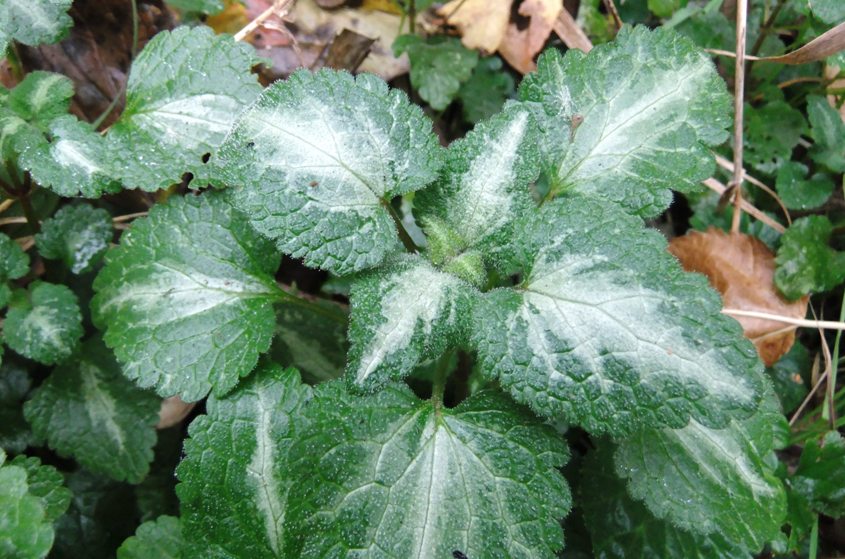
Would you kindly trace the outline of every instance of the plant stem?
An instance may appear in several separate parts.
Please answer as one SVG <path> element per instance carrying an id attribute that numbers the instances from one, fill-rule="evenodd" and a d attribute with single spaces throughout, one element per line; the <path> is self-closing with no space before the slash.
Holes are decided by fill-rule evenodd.
<path id="1" fill-rule="evenodd" d="M 40 232 L 40 226 L 29 198 L 29 191 L 21 194 L 18 200 L 20 202 L 23 213 L 34 234 Z"/>
<path id="2" fill-rule="evenodd" d="M 432 394 L 431 398 L 434 404 L 436 410 L 439 410 L 443 403 L 443 399 L 445 391 L 446 383 L 448 376 L 451 371 L 449 366 L 453 352 L 453 350 L 448 350 L 440 358 L 437 363 L 433 379 Z"/>
<path id="3" fill-rule="evenodd" d="M 415 0 L 409 0 L 408 14 L 409 24 L 409 30 L 411 34 L 416 34 L 416 11 Z"/>
<path id="4" fill-rule="evenodd" d="M 735 188 L 734 201 L 734 210 L 732 218 L 731 233 L 739 233 L 742 210 L 743 193 L 742 189 L 743 179 L 743 122 L 746 42 L 747 20 L 747 5 L 746 0 L 738 0 L 736 7 L 736 48 L 734 99 L 734 154 L 733 161 L 734 169 L 731 187 Z"/>
<path id="5" fill-rule="evenodd" d="M 829 421 L 833 425 L 836 421 L 835 397 L 840 346 L 842 330 L 838 330 L 836 334 L 831 362 L 830 378 L 826 386 L 826 405 L 822 410 L 822 418 Z M 845 293 L 841 303 L 839 322 L 845 321 Z"/>
<path id="6" fill-rule="evenodd" d="M 778 0 L 778 2 L 770 15 L 765 21 L 760 29 L 757 37 L 751 49 L 750 54 L 754 56 L 758 54 L 763 42 L 770 31 L 776 19 L 787 0 Z"/>
<path id="7" fill-rule="evenodd" d="M 415 253 L 419 252 L 419 247 L 416 245 L 402 222 L 402 218 L 390 202 L 382 200 L 382 204 L 387 210 L 391 216 L 397 228 L 400 238 L 400 239 L 408 252 Z"/>

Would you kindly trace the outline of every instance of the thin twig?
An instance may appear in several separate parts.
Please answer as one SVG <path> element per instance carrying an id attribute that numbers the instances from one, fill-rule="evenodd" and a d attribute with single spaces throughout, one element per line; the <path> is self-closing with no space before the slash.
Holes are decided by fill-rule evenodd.
<path id="1" fill-rule="evenodd" d="M 140 217 L 144 217 L 148 215 L 148 212 L 144 211 L 145 212 L 139 212 L 122 215 L 111 218 L 113 222 L 118 223 L 133 220 Z"/>
<path id="2" fill-rule="evenodd" d="M 264 21 L 275 15 L 281 17 L 287 14 L 294 0 L 275 0 L 273 4 L 234 35 L 235 41 L 241 41 L 263 24 Z"/>
<path id="3" fill-rule="evenodd" d="M 615 26 L 617 31 L 621 29 L 623 25 L 623 23 L 618 11 L 615 5 L 614 0 L 603 0 L 606 9 L 611 16 L 614 21 Z"/>
<path id="4" fill-rule="evenodd" d="M 780 207 L 789 225 L 793 224 L 790 213 L 781 199 L 774 190 L 758 179 L 752 176 L 746 171 L 742 170 L 744 180 L 745 180 L 761 189 L 772 197 Z M 717 164 L 732 173 L 733 173 L 735 168 L 733 163 L 727 159 L 719 155 L 714 153 Z"/>
<path id="5" fill-rule="evenodd" d="M 789 421 L 789 426 L 792 427 L 803 412 L 806 407 L 812 399 L 822 382 L 826 381 L 826 373 L 819 378 L 800 405 L 793 414 L 792 418 Z M 817 359 L 813 366 L 817 368 Z"/>
<path id="6" fill-rule="evenodd" d="M 756 56 L 759 52 L 765 38 L 770 31 L 774 23 L 782 8 L 785 4 L 787 0 L 778 0 L 778 3 L 772 11 L 761 27 L 756 39 L 751 49 L 751 54 Z"/>
<path id="7" fill-rule="evenodd" d="M 746 35 L 747 27 L 747 5 L 746 0 L 738 0 L 736 7 L 736 50 L 734 100 L 734 170 L 731 185 L 735 190 L 734 197 L 734 212 L 732 218 L 731 233 L 738 233 L 740 228 L 743 196 L 742 188 L 743 178 L 743 121 L 744 99 L 745 64 Z"/>
<path id="8" fill-rule="evenodd" d="M 764 223 L 776 231 L 781 234 L 785 232 L 784 226 L 777 222 L 747 201 L 742 199 L 742 209 L 747 213 L 759 221 Z M 728 188 L 713 177 L 701 182 L 706 186 L 721 196 Z"/>
<path id="9" fill-rule="evenodd" d="M 15 224 L 27 224 L 27 221 L 26 217 L 9 217 L 7 218 L 0 218 L 0 226 Z"/>
<path id="10" fill-rule="evenodd" d="M 791 317 L 763 312 L 743 310 L 739 309 L 726 308 L 721 311 L 725 315 L 756 318 L 793 325 L 800 327 L 812 328 L 826 330 L 845 330 L 845 322 L 830 321 L 822 320 L 799 319 Z"/>
<path id="11" fill-rule="evenodd" d="M 0 214 L 8 209 L 14 204 L 15 200 L 14 198 L 9 198 L 0 203 Z"/>

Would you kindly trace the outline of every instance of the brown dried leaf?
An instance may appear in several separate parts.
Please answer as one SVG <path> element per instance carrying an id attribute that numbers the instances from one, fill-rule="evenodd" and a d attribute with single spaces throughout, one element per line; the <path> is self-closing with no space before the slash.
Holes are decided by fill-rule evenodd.
<path id="1" fill-rule="evenodd" d="M 785 55 L 780 56 L 759 58 L 758 60 L 782 63 L 792 65 L 818 61 L 833 55 L 845 49 L 845 22 L 843 22 L 796 50 Z"/>
<path id="2" fill-rule="evenodd" d="M 463 45 L 470 49 L 479 49 L 489 53 L 495 52 L 499 47 L 507 31 L 513 0 L 453 0 L 438 10 L 438 14 L 446 18 L 447 23 L 457 28 L 461 32 Z"/>
<path id="3" fill-rule="evenodd" d="M 724 308 L 763 312 L 801 319 L 805 316 L 809 300 L 808 295 L 791 303 L 782 298 L 774 286 L 773 280 L 775 269 L 774 254 L 758 238 L 743 234 L 730 234 L 711 227 L 705 232 L 691 232 L 670 242 L 669 251 L 679 259 L 685 270 L 704 274 L 715 289 L 722 295 Z M 767 366 L 771 366 L 792 347 L 795 339 L 795 328 L 779 322 L 749 317 L 735 317 L 742 326 L 746 337 L 754 343 L 761 358 Z"/>
<path id="4" fill-rule="evenodd" d="M 159 412 L 159 421 L 156 426 L 157 429 L 165 429 L 181 423 L 193 409 L 197 402 L 188 403 L 184 402 L 177 396 L 173 396 L 162 400 Z"/>
<path id="5" fill-rule="evenodd" d="M 523 74 L 531 72 L 536 68 L 534 58 L 544 46 L 563 7 L 562 0 L 523 0 L 519 7 L 518 14 L 528 19 L 527 25 L 523 26 L 521 21 L 513 22 L 509 24 L 504 38 L 499 47 L 499 52 L 506 61 L 517 70 Z"/>

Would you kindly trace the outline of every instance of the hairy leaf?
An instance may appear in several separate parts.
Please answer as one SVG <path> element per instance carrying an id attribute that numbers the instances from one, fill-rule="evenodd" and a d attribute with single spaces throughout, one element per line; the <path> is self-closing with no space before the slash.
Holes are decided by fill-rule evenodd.
<path id="1" fill-rule="evenodd" d="M 59 518 L 68 508 L 72 496 L 70 490 L 64 486 L 64 477 L 53 466 L 43 465 L 40 458 L 18 455 L 9 464 L 19 466 L 26 470 L 27 474 L 28 493 L 41 499 L 41 504 L 44 509 L 46 522 L 52 522 Z"/>
<path id="2" fill-rule="evenodd" d="M 837 0 L 809 0 L 809 5 L 814 15 L 824 22 L 830 24 L 838 24 L 845 21 L 845 5 Z"/>
<path id="3" fill-rule="evenodd" d="M 250 557 L 256 558 L 285 557 L 282 550 L 290 528 L 288 516 L 288 494 L 294 482 L 289 470 L 289 453 L 292 439 L 296 436 L 296 417 L 311 395 L 311 389 L 301 383 L 297 371 L 264 362 L 252 376 L 235 391 L 223 398 L 210 397 L 207 404 L 207 415 L 198 417 L 189 427 L 190 438 L 185 441 L 185 458 L 176 470 L 181 483 L 177 487 L 184 524 L 183 533 L 189 547 L 198 549 L 198 557 L 233 558 Z"/>
<path id="4" fill-rule="evenodd" d="M 776 183 L 777 191 L 782 201 L 789 209 L 804 210 L 816 208 L 824 204 L 833 193 L 834 185 L 831 179 L 823 173 L 817 173 L 808 178 L 808 168 L 803 164 L 793 161 L 787 161 L 778 170 Z M 842 131 L 845 133 L 845 126 Z"/>
<path id="5" fill-rule="evenodd" d="M 547 417 L 578 423 L 591 432 L 626 433 L 639 426 L 683 427 L 691 417 L 710 427 L 725 427 L 733 416 L 749 416 L 760 397 L 761 368 L 752 345 L 743 338 L 738 323 L 720 313 L 721 301 L 702 276 L 684 273 L 666 249 L 665 239 L 656 232 L 643 229 L 641 221 L 612 205 L 573 195 L 548 203 L 518 224 L 509 258 L 523 271 L 523 281 L 517 288 L 497 289 L 486 293 L 475 309 L 473 338 L 486 377 L 497 379 L 515 399 Z"/>
<path id="6" fill-rule="evenodd" d="M 776 538 L 786 515 L 786 495 L 782 484 L 766 461 L 774 450 L 776 432 L 787 427 L 774 394 L 770 393 L 756 414 L 745 420 L 735 420 L 726 428 L 718 430 L 709 429 L 693 420 L 684 428 L 640 431 L 620 441 L 615 456 L 618 475 L 627 479 L 629 491 L 633 497 L 643 501 L 654 515 L 684 530 L 701 534 L 718 534 L 754 553 L 760 551 L 766 543 Z"/>
<path id="7" fill-rule="evenodd" d="M 744 153 L 746 159 L 755 169 L 768 174 L 774 174 L 778 168 L 790 159 L 792 151 L 799 141 L 807 126 L 802 114 L 783 100 L 777 100 L 757 108 L 747 104 L 745 108 L 745 130 L 744 137 L 745 149 Z"/>
<path id="8" fill-rule="evenodd" d="M 822 215 L 812 215 L 795 220 L 782 237 L 776 260 L 778 266 L 774 277 L 776 285 L 788 299 L 795 299 L 809 293 L 822 292 L 834 288 L 845 280 L 845 253 L 835 251 L 828 244 L 834 228 L 828 218 Z"/>
<path id="9" fill-rule="evenodd" d="M 415 196 L 414 204 L 424 225 L 428 216 L 434 216 L 458 238 L 459 245 L 453 248 L 450 254 L 440 255 L 434 259 L 448 259 L 465 250 L 473 248 L 487 249 L 500 245 L 510 237 L 513 222 L 523 214 L 526 209 L 533 206 L 528 186 L 537 178 L 539 153 L 536 144 L 536 125 L 526 109 L 514 104 L 507 107 L 502 113 L 479 125 L 463 139 L 455 141 L 450 145 L 440 179 L 431 187 Z"/>
<path id="10" fill-rule="evenodd" d="M 407 255 L 392 262 L 381 270 L 357 281 L 351 292 L 351 323 L 349 331 L 350 349 L 347 370 L 348 380 L 355 387 L 367 390 L 379 389 L 389 381 L 404 378 L 422 361 L 435 358 L 464 339 L 469 315 L 471 291 L 469 285 L 456 277 L 438 270 L 420 256 Z"/>
<path id="11" fill-rule="evenodd" d="M 32 433 L 23 415 L 22 407 L 23 403 L 30 391 L 32 382 L 27 370 L 15 362 L 5 362 L 0 367 L 0 448 L 11 453 L 22 453 L 26 447 L 34 444 L 37 440 Z"/>
<path id="12" fill-rule="evenodd" d="M 613 468 L 611 446 L 606 444 L 589 454 L 583 463 L 581 491 L 584 497 L 579 504 L 584 509 L 585 523 L 590 534 L 596 559 L 627 559 L 638 557 L 660 559 L 731 559 L 750 558 L 751 554 L 726 539 L 723 535 L 716 533 L 704 535 L 684 531 L 668 521 L 655 518 L 641 502 L 632 499 L 626 490 L 625 482 L 617 477 Z"/>
<path id="13" fill-rule="evenodd" d="M 36 122 L 43 125 L 56 118 L 67 114 L 74 91 L 72 79 L 60 74 L 41 71 L 34 71 L 27 74 L 21 82 L 10 91 L 6 101 L 8 107 L 24 120 Z"/>
<path id="14" fill-rule="evenodd" d="M 71 361 L 56 368 L 25 405 L 24 413 L 36 433 L 46 439 L 49 446 L 61 454 L 74 457 L 79 463 L 94 472 L 102 473 L 115 479 L 138 483 L 146 474 L 153 456 L 152 449 L 156 439 L 154 427 L 158 419 L 160 400 L 151 393 L 139 389 L 121 375 L 119 366 L 108 349 L 104 347 L 98 338 L 86 341 L 80 353 Z"/>
<path id="15" fill-rule="evenodd" d="M 171 516 L 160 516 L 157 520 L 142 523 L 137 529 L 135 535 L 127 539 L 117 551 L 117 559 L 182 559 L 182 545 L 181 528 L 179 519 Z"/>
<path id="16" fill-rule="evenodd" d="M 507 99 L 513 96 L 515 89 L 514 79 L 510 74 L 503 70 L 503 64 L 500 58 L 492 56 L 480 59 L 470 78 L 462 85 L 457 95 L 461 103 L 464 117 L 468 122 L 475 124 L 498 113 Z"/>
<path id="17" fill-rule="evenodd" d="M 4 284 L 10 280 L 21 278 L 29 271 L 29 257 L 20 247 L 17 243 L 5 234 L 0 233 L 0 284 Z"/>
<path id="18" fill-rule="evenodd" d="M 41 256 L 45 258 L 62 260 L 67 267 L 75 274 L 91 271 L 100 260 L 108 248 L 113 235 L 112 219 L 108 211 L 85 204 L 64 206 L 50 219 L 42 223 L 42 231 L 35 236 L 36 245 Z"/>
<path id="19" fill-rule="evenodd" d="M 551 185 L 551 195 L 574 191 L 619 203 L 629 211 L 644 216 L 657 215 L 671 203 L 671 189 L 685 191 L 698 190 L 700 181 L 708 177 L 714 167 L 708 147 L 722 142 L 728 137 L 724 129 L 730 122 L 730 98 L 710 59 L 687 38 L 663 28 L 651 31 L 644 27 L 621 29 L 614 42 L 597 46 L 588 55 L 572 48 L 563 56 L 553 49 L 541 55 L 536 73 L 525 77 L 519 91 L 520 97 L 536 108 L 538 122 L 544 132 L 544 167 Z"/>
<path id="20" fill-rule="evenodd" d="M 133 62 L 127 85 L 126 106 L 119 120 L 110 128 L 108 136 L 119 164 L 120 177 L 127 187 L 138 187 L 151 192 L 181 182 L 185 173 L 191 173 L 195 181 L 206 179 L 208 174 L 204 156 L 217 150 L 241 109 L 253 101 L 261 91 L 256 77 L 249 69 L 259 61 L 251 45 L 234 41 L 230 36 L 216 35 L 207 27 L 180 27 L 175 30 L 158 33 Z"/>
<path id="21" fill-rule="evenodd" d="M 433 180 L 440 165 L 440 149 L 429 122 L 418 107 L 411 105 L 402 91 L 388 89 L 386 84 L 375 76 L 363 74 L 355 78 L 344 72 L 325 70 L 315 73 L 300 71 L 266 89 L 257 102 L 242 114 L 220 152 L 235 206 L 245 213 L 258 231 L 275 240 L 280 250 L 303 259 L 307 265 L 322 268 L 341 275 L 377 265 L 401 246 L 387 205 L 392 197 L 420 189 Z"/>
<path id="22" fill-rule="evenodd" d="M 27 469 L 19 465 L 3 464 L 4 455 L 0 451 L 0 505 L 0 556 L 27 559 L 45 558 L 53 543 L 54 533 L 51 521 L 47 519 L 43 499 L 29 492 Z"/>
<path id="23" fill-rule="evenodd" d="M 216 14 L 223 10 L 224 4 L 222 0 L 166 0 L 167 4 L 183 11 L 190 12 L 200 12 L 211 15 Z"/>
<path id="24" fill-rule="evenodd" d="M 558 520 L 569 510 L 570 498 L 566 483 L 556 470 L 569 458 L 566 446 L 553 430 L 496 392 L 478 393 L 452 410 L 417 398 L 407 388 L 395 386 L 365 398 L 351 397 L 338 382 L 320 385 L 306 410 L 307 429 L 295 442 L 289 454 L 298 459 L 292 468 L 297 480 L 289 495 L 291 525 L 297 526 L 287 556 L 315 557 L 359 555 L 399 558 L 488 557 L 554 557 L 564 542 Z"/>
<path id="25" fill-rule="evenodd" d="M 415 35 L 402 35 L 393 43 L 393 52 L 397 56 L 407 52 L 411 67 L 410 73 L 411 85 L 432 108 L 439 111 L 444 110 L 458 94 L 462 83 L 467 81 L 478 62 L 478 53 L 463 46 L 458 39 L 441 36 L 426 38 Z"/>
<path id="26" fill-rule="evenodd" d="M 3 51 L 1 55 L 5 54 L 7 43 L 13 40 L 31 46 L 37 46 L 41 44 L 55 43 L 63 38 L 73 23 L 67 12 L 73 0 L 3 0 L 0 4 L 0 47 Z"/>
<path id="27" fill-rule="evenodd" d="M 106 193 L 112 193 L 121 190 L 121 184 L 115 180 L 117 166 L 113 162 L 114 154 L 110 153 L 105 139 L 91 128 L 90 124 L 77 120 L 75 116 L 67 115 L 51 121 L 47 127 L 50 140 L 29 145 L 23 152 L 20 159 L 20 166 L 31 173 L 33 179 L 40 185 L 53 191 L 62 196 L 75 197 L 97 198 Z"/>
<path id="28" fill-rule="evenodd" d="M 213 388 L 216 394 L 224 394 L 253 369 L 260 354 L 269 348 L 274 329 L 273 301 L 281 293 L 272 278 L 281 261 L 269 242 L 252 230 L 246 219 L 232 208 L 220 193 L 211 192 L 200 196 L 173 197 L 164 205 L 155 206 L 146 218 L 135 221 L 123 237 L 120 246 L 106 255 L 106 264 L 93 284 L 97 293 L 92 302 L 93 320 L 105 333 L 106 344 L 113 348 L 125 374 L 143 387 L 154 386 L 159 394 L 166 397 L 177 394 L 185 401 L 195 401 L 202 398 Z"/>
<path id="29" fill-rule="evenodd" d="M 821 441 L 810 440 L 803 449 L 798 467 L 790 478 L 789 483 L 793 490 L 807 500 L 814 510 L 837 519 L 845 513 L 845 441 L 837 431 L 831 431 L 826 434 Z"/>
<path id="30" fill-rule="evenodd" d="M 832 107 L 824 97 L 812 95 L 807 98 L 807 112 L 811 127 L 811 133 L 815 142 L 810 152 L 815 161 L 824 165 L 833 171 L 840 172 L 845 172 L 845 124 L 841 115 Z"/>
<path id="31" fill-rule="evenodd" d="M 37 281 L 31 284 L 27 293 L 20 292 L 12 299 L 3 328 L 3 337 L 6 344 L 19 354 L 45 364 L 53 364 L 68 358 L 76 349 L 83 334 L 82 319 L 76 295 L 67 286 Z"/>

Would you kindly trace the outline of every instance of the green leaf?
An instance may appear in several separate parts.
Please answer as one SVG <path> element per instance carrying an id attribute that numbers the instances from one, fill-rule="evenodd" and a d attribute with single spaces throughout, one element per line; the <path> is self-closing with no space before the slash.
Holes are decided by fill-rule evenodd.
<path id="1" fill-rule="evenodd" d="M 808 0 L 810 8 L 815 16 L 824 22 L 830 24 L 838 24 L 845 21 L 845 4 L 838 0 Z"/>
<path id="2" fill-rule="evenodd" d="M 6 100 L 7 106 L 25 120 L 45 124 L 55 118 L 67 115 L 74 92 L 74 87 L 71 79 L 61 74 L 41 71 L 35 71 L 27 74 L 25 78 L 15 87 L 11 90 Z"/>
<path id="3" fill-rule="evenodd" d="M 17 243 L 5 234 L 0 233 L 0 284 L 23 277 L 29 270 L 29 257 L 20 247 Z"/>
<path id="4" fill-rule="evenodd" d="M 74 457 L 80 464 L 94 472 L 102 473 L 115 479 L 138 483 L 146 474 L 153 456 L 152 448 L 156 439 L 154 427 L 158 420 L 160 400 L 152 394 L 137 388 L 120 374 L 120 368 L 110 352 L 96 337 L 84 343 L 80 352 L 73 360 L 56 368 L 24 406 L 24 413 L 36 434 L 47 439 L 48 445 L 62 455 Z"/>
<path id="5" fill-rule="evenodd" d="M 220 0 L 166 0 L 167 4 L 185 12 L 198 12 L 210 15 L 213 15 L 223 10 L 225 4 Z"/>
<path id="6" fill-rule="evenodd" d="M 566 482 L 556 469 L 568 460 L 567 448 L 556 432 L 497 392 L 478 393 L 451 410 L 417 398 L 408 388 L 396 385 L 370 397 L 354 397 L 346 392 L 341 382 L 320 385 L 305 412 L 308 427 L 295 441 L 289 455 L 298 459 L 292 468 L 296 480 L 289 495 L 291 525 L 296 527 L 286 556 L 315 557 L 360 555 L 399 558 L 467 556 L 472 558 L 497 556 L 552 557 L 563 545 L 563 535 L 558 520 L 568 512 L 571 502 Z"/>
<path id="7" fill-rule="evenodd" d="M 811 129 L 811 134 L 815 142 L 810 151 L 811 156 L 816 162 L 820 163 L 837 172 L 845 172 L 845 124 L 840 113 L 833 108 L 824 97 L 812 95 L 807 98 L 807 111 Z"/>
<path id="8" fill-rule="evenodd" d="M 456 277 L 438 270 L 418 255 L 407 255 L 397 259 L 376 272 L 354 283 L 350 297 L 351 307 L 351 322 L 349 331 L 350 349 L 348 360 L 347 374 L 350 384 L 363 390 L 372 391 L 380 388 L 390 381 L 405 378 L 420 362 L 436 357 L 465 338 L 471 300 L 470 286 Z"/>
<path id="9" fill-rule="evenodd" d="M 138 527 L 135 535 L 127 539 L 117 551 L 117 559 L 182 559 L 181 548 L 182 544 L 181 529 L 179 519 L 171 516 L 161 516 L 154 521 L 147 521 Z"/>
<path id="10" fill-rule="evenodd" d="M 753 346 L 744 338 L 737 322 L 721 314 L 721 300 L 702 275 L 684 273 L 675 259 L 667 253 L 665 240 L 658 232 L 644 229 L 641 219 L 627 215 L 616 206 L 578 196 L 568 196 L 547 204 L 517 225 L 509 260 L 522 270 L 523 282 L 516 288 L 497 289 L 484 294 L 474 312 L 473 338 L 487 379 L 496 379 L 514 398 L 544 416 L 580 424 L 589 431 L 622 434 L 641 426 L 683 427 L 691 417 L 709 427 L 725 427 L 733 416 L 748 416 L 756 407 L 762 384 L 762 369 Z"/>
<path id="11" fill-rule="evenodd" d="M 37 441 L 24 418 L 22 410 L 23 403 L 30 391 L 32 382 L 28 373 L 22 366 L 13 362 L 0 364 L 0 448 L 11 453 L 20 453 Z"/>
<path id="12" fill-rule="evenodd" d="M 245 217 L 235 211 L 219 193 L 212 192 L 199 196 L 173 197 L 166 204 L 153 207 L 147 218 L 136 220 L 122 238 L 120 246 L 106 254 L 106 263 L 94 282 L 96 295 L 92 301 L 92 316 L 98 327 L 105 330 L 105 340 L 123 366 L 124 374 L 143 387 L 154 386 L 159 394 L 166 397 L 177 393 L 185 401 L 195 401 L 204 397 L 213 388 L 219 396 L 234 387 L 239 378 L 250 373 L 261 354 L 269 348 L 274 330 L 273 302 L 281 293 L 273 278 L 280 261 L 271 244 L 251 229 Z"/>
<path id="13" fill-rule="evenodd" d="M 457 96 L 461 103 L 464 117 L 468 122 L 475 124 L 496 114 L 500 111 L 506 100 L 514 95 L 515 88 L 514 79 L 507 71 L 503 70 L 502 60 L 496 56 L 481 58 L 469 79 L 463 84 L 458 92 Z"/>
<path id="14" fill-rule="evenodd" d="M 113 236 L 113 229 L 111 216 L 108 211 L 85 204 L 64 206 L 50 219 L 42 223 L 42 231 L 35 236 L 36 245 L 41 256 L 45 258 L 62 260 L 67 267 L 75 274 L 91 271 L 105 253 Z"/>
<path id="15" fill-rule="evenodd" d="M 807 128 L 803 115 L 784 101 L 779 100 L 764 105 L 758 108 L 746 104 L 744 111 L 745 115 L 744 148 L 745 159 L 756 169 L 767 174 L 773 174 L 786 162 L 790 160 L 792 151 Z"/>
<path id="16" fill-rule="evenodd" d="M 54 535 L 52 524 L 47 518 L 42 498 L 29 493 L 26 468 L 16 465 L 4 464 L 0 469 L 0 556 L 25 559 L 46 557 L 53 543 Z"/>
<path id="17" fill-rule="evenodd" d="M 28 493 L 40 499 L 45 512 L 45 522 L 52 522 L 58 519 L 68 508 L 72 495 L 69 489 L 64 486 L 64 477 L 52 466 L 42 464 L 40 458 L 18 455 L 9 464 L 21 467 L 27 471 Z"/>
<path id="18" fill-rule="evenodd" d="M 700 188 L 699 182 L 713 173 L 713 158 L 708 147 L 722 143 L 728 137 L 724 129 L 730 122 L 730 97 L 710 58 L 687 38 L 667 29 L 649 30 L 643 27 L 621 29 L 614 42 L 597 46 L 588 55 L 572 48 L 563 56 L 551 49 L 539 57 L 537 73 L 526 76 L 520 87 L 519 96 L 537 111 L 537 120 L 544 134 L 544 167 L 551 185 L 551 195 L 573 191 L 619 203 L 630 212 L 645 216 L 658 215 L 672 200 L 671 190 L 692 191 Z"/>
<path id="19" fill-rule="evenodd" d="M 283 365 L 295 367 L 302 372 L 304 378 L 315 383 L 334 379 L 340 377 L 346 367 L 348 346 L 346 334 L 348 312 L 339 305 L 329 301 L 317 299 L 311 302 L 322 312 L 293 305 L 282 305 L 277 312 L 276 333 L 270 353 L 273 359 Z"/>
<path id="20" fill-rule="evenodd" d="M 838 432 L 832 431 L 826 434 L 821 441 L 811 440 L 804 447 L 798 467 L 790 478 L 789 483 L 792 489 L 807 500 L 814 510 L 837 519 L 845 514 L 845 441 Z"/>
<path id="21" fill-rule="evenodd" d="M 650 11 L 655 15 L 662 18 L 667 18 L 669 17 L 686 3 L 681 0 L 648 0 L 647 4 Z"/>
<path id="22" fill-rule="evenodd" d="M 3 339 L 8 346 L 21 355 L 45 364 L 53 364 L 68 358 L 76 349 L 83 334 L 82 319 L 76 295 L 65 285 L 37 281 L 31 284 L 27 293 L 12 298 L 3 328 Z"/>
<path id="23" fill-rule="evenodd" d="M 783 202 L 789 209 L 802 210 L 817 208 L 826 202 L 834 190 L 834 185 L 831 179 L 823 173 L 817 173 L 808 179 L 808 169 L 804 164 L 788 160 L 778 171 L 776 185 L 778 194 Z"/>
<path id="24" fill-rule="evenodd" d="M 411 67 L 410 74 L 411 85 L 434 110 L 443 111 L 459 93 L 462 83 L 467 82 L 478 62 L 478 53 L 464 47 L 458 38 L 439 36 L 425 38 L 415 35 L 402 35 L 396 39 L 393 45 L 393 52 L 397 56 L 407 52 Z"/>
<path id="25" fill-rule="evenodd" d="M 795 220 L 782 236 L 776 259 L 777 267 L 774 278 L 777 287 L 788 299 L 793 300 L 810 293 L 827 291 L 837 286 L 845 280 L 845 253 L 835 251 L 828 244 L 834 228 L 826 216 L 812 215 Z"/>
<path id="26" fill-rule="evenodd" d="M 180 481 L 177 491 L 181 504 L 184 535 L 189 547 L 205 550 L 204 556 L 218 558 L 265 557 L 284 557 L 282 550 L 290 528 L 288 515 L 288 494 L 294 482 L 290 474 L 289 457 L 291 442 L 297 431 L 295 418 L 311 396 L 311 388 L 302 384 L 295 369 L 285 369 L 264 361 L 257 372 L 230 394 L 222 398 L 210 397 L 207 403 L 207 415 L 198 417 L 189 427 L 190 438 L 184 442 L 185 457 L 176 471 Z"/>
<path id="27" fill-rule="evenodd" d="M 774 450 L 776 431 L 787 428 L 774 393 L 770 393 L 756 414 L 742 421 L 734 420 L 727 428 L 719 430 L 709 429 L 694 421 L 680 429 L 643 430 L 619 441 L 615 459 L 618 475 L 627 479 L 629 492 L 635 498 L 643 501 L 654 515 L 686 531 L 702 534 L 718 534 L 754 553 L 760 551 L 766 543 L 777 537 L 786 515 L 786 496 L 782 482 L 775 476 L 772 466 L 766 462 Z"/>
<path id="28" fill-rule="evenodd" d="M 584 512 L 586 526 L 590 533 L 596 559 L 628 559 L 637 557 L 659 559 L 729 559 L 750 558 L 751 554 L 739 546 L 731 543 L 723 535 L 716 533 L 704 535 L 685 532 L 667 521 L 655 518 L 642 503 L 632 499 L 626 490 L 625 483 L 615 475 L 612 459 L 611 447 L 605 443 L 597 451 L 589 453 L 583 464 L 581 491 L 583 497 L 579 503 Z"/>
<path id="29" fill-rule="evenodd" d="M 31 46 L 54 43 L 64 38 L 73 23 L 67 12 L 73 0 L 35 0 L 31 1 L 17 0 L 4 0 L 0 5 L 0 44 L 3 48 L 4 55 L 6 42 L 13 40 Z"/>
<path id="30" fill-rule="evenodd" d="M 0 107 L 0 157 L 10 163 L 17 163 L 21 154 L 28 150 L 34 149 L 46 143 L 43 133 L 33 125 L 28 123 L 8 109 Z M 22 184 L 23 174 L 20 169 L 15 169 L 16 165 L 0 165 L 0 179 L 7 184 Z"/>
<path id="31" fill-rule="evenodd" d="M 775 392 L 780 400 L 782 409 L 786 414 L 790 414 L 801 404 L 808 392 L 808 387 L 803 378 L 806 373 L 810 371 L 810 358 L 807 350 L 800 342 L 796 342 L 787 354 L 782 357 L 771 367 L 767 368 L 767 374 L 774 384 Z"/>
<path id="32" fill-rule="evenodd" d="M 72 115 L 67 115 L 51 121 L 47 127 L 50 140 L 29 144 L 20 157 L 20 167 L 30 172 L 34 180 L 40 185 L 53 191 L 62 196 L 96 198 L 106 193 L 120 192 L 121 184 L 115 180 L 116 168 L 113 162 L 114 154 L 109 153 L 106 140 L 87 123 L 80 121 Z"/>
<path id="33" fill-rule="evenodd" d="M 259 62 L 252 45 L 234 41 L 230 36 L 216 35 L 207 27 L 181 27 L 171 32 L 163 31 L 154 37 L 133 62 L 127 85 L 126 106 L 120 118 L 110 129 L 108 134 L 121 178 L 126 186 L 152 191 L 181 182 L 185 173 L 191 173 L 198 184 L 208 177 L 204 156 L 217 150 L 239 113 L 257 97 L 261 89 L 251 67 Z"/>
<path id="34" fill-rule="evenodd" d="M 415 196 L 414 205 L 424 225 L 428 216 L 437 216 L 441 226 L 449 227 L 449 233 L 456 236 L 459 244 L 448 253 L 433 256 L 433 260 L 447 260 L 468 249 L 479 248 L 485 253 L 507 241 L 512 234 L 513 222 L 534 205 L 528 187 L 537 178 L 539 161 L 535 123 L 527 110 L 513 103 L 497 116 L 476 126 L 465 138 L 454 142 L 449 147 L 445 164 L 440 178 L 434 185 Z"/>
<path id="35" fill-rule="evenodd" d="M 325 70 L 314 73 L 299 71 L 267 88 L 255 104 L 242 114 L 220 152 L 233 202 L 262 234 L 276 241 L 279 250 L 304 259 L 305 264 L 341 275 L 378 265 L 389 254 L 400 249 L 396 228 L 387 207 L 392 197 L 420 189 L 433 180 L 441 164 L 439 143 L 421 109 L 410 104 L 403 91 L 389 90 L 386 84 L 375 76 L 363 74 L 355 78 L 344 72 Z"/>

